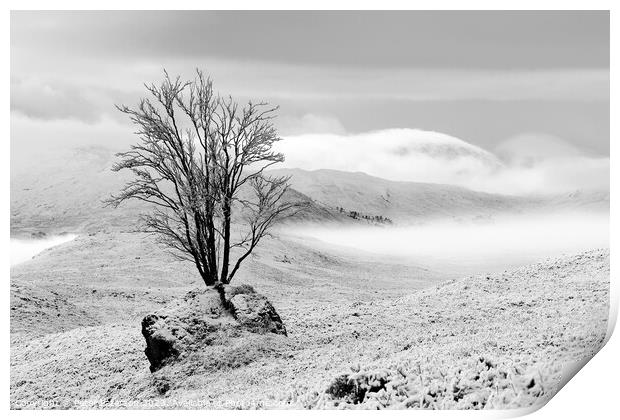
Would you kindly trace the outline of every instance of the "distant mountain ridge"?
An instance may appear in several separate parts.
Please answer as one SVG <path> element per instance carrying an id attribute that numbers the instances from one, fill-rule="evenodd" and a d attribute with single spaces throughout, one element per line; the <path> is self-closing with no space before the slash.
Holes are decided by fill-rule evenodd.
<path id="1" fill-rule="evenodd" d="M 310 171 L 298 169 L 276 169 L 268 172 L 274 175 L 286 175 L 291 177 L 292 188 L 314 199 L 317 203 L 330 209 L 342 207 L 346 210 L 387 217 L 401 223 L 433 218 L 490 217 L 498 213 L 511 212 L 558 210 L 580 210 L 609 211 L 609 191 L 577 191 L 569 194 L 520 196 L 504 195 L 473 191 L 463 187 L 443 184 L 420 183 L 392 181 L 368 175 L 361 172 L 347 172 L 325 169 Z"/>
<path id="2" fill-rule="evenodd" d="M 133 200 L 127 201 L 117 208 L 105 206 L 104 200 L 117 193 L 132 176 L 128 171 L 112 172 L 111 168 L 116 160 L 114 151 L 101 147 L 83 147 L 55 153 L 36 159 L 37 165 L 25 170 L 11 172 L 11 235 L 21 235 L 41 232 L 60 233 L 67 231 L 85 231 L 107 229 L 136 229 L 141 214 L 148 210 L 147 204 Z M 296 219 L 311 222 L 349 222 L 348 218 L 334 209 L 329 209 L 319 205 L 302 193 L 291 188 L 284 199 L 308 203 L 307 211 Z"/>
<path id="3" fill-rule="evenodd" d="M 435 218 L 483 218 L 506 212 L 518 212 L 534 209 L 572 209 L 609 210 L 609 192 L 596 192 L 584 191 L 554 196 L 521 197 L 478 192 L 451 185 L 392 181 L 357 172 L 347 172 L 324 169 L 309 171 L 298 169 L 267 170 L 267 174 L 291 176 L 291 188 L 286 199 L 309 202 L 308 210 L 295 221 L 315 222 L 358 223 L 371 222 L 376 218 L 387 218 L 398 224 Z M 110 170 L 115 159 L 113 150 L 101 147 L 85 147 L 57 153 L 44 159 L 36 159 L 37 165 L 20 172 L 11 170 L 11 232 L 82 230 L 118 227 L 135 229 L 139 215 L 146 207 L 140 202 L 128 202 L 118 209 L 103 206 L 103 201 L 121 188 L 132 175 L 126 172 L 115 173 Z M 347 217 L 351 212 L 361 214 L 362 218 Z"/>
<path id="4" fill-rule="evenodd" d="M 307 171 L 299 169 L 281 169 L 268 172 L 274 175 L 290 175 L 292 188 L 314 199 L 319 204 L 329 208 L 342 207 L 347 210 L 352 210 L 374 215 L 381 215 L 400 222 L 416 219 L 474 216 L 488 216 L 494 213 L 508 211 L 527 205 L 531 201 L 526 198 L 485 193 L 472 191 L 462 187 L 449 185 L 390 181 L 358 172 L 354 173 L 334 170 L 323 170 Z"/>

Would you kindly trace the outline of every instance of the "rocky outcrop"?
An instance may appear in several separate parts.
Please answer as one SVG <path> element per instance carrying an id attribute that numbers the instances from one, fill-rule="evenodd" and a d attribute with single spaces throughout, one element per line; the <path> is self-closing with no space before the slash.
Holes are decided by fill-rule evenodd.
<path id="1" fill-rule="evenodd" d="M 327 394 L 336 399 L 340 399 L 352 404 L 358 404 L 363 402 L 367 393 L 377 393 L 386 389 L 388 373 L 384 371 L 380 371 L 372 373 L 358 372 L 351 374 L 343 374 L 334 379 L 326 391 Z"/>
<path id="2" fill-rule="evenodd" d="M 164 328 L 166 317 L 150 314 L 145 317 L 142 321 L 142 333 L 145 338 L 147 344 L 145 353 L 150 363 L 150 371 L 154 372 L 163 366 L 167 361 L 176 357 L 179 355 L 179 349 L 175 347 L 177 339 L 168 328 Z"/>
<path id="3" fill-rule="evenodd" d="M 255 333 L 273 333 L 287 336 L 286 329 L 279 315 L 275 309 L 265 296 L 257 293 L 249 286 L 242 285 L 237 287 L 227 288 L 226 293 L 227 305 L 232 314 L 242 326 Z"/>
<path id="4" fill-rule="evenodd" d="M 173 302 L 155 313 L 147 315 L 142 321 L 142 333 L 146 342 L 145 353 L 150 363 L 150 372 L 155 372 L 171 362 L 190 353 L 202 352 L 211 345 L 218 345 L 246 333 L 257 334 L 273 333 L 286 336 L 286 329 L 275 309 L 265 297 L 255 292 L 252 287 L 243 285 L 235 287 L 225 286 L 225 305 L 221 300 L 218 292 L 213 289 L 198 290 L 190 292 L 183 298 Z"/>

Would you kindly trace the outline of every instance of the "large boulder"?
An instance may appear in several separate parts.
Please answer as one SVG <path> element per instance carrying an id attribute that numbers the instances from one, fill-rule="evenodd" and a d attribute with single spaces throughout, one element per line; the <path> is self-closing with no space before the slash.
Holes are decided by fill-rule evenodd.
<path id="1" fill-rule="evenodd" d="M 205 289 L 192 291 L 158 311 L 148 315 L 142 321 L 142 333 L 146 342 L 145 353 L 150 363 L 150 372 L 155 372 L 175 360 L 190 354 L 198 354 L 212 347 L 211 357 L 216 357 L 215 347 L 222 348 L 244 336 L 246 341 L 252 339 L 246 334 L 257 335 L 272 333 L 286 336 L 286 330 L 279 316 L 269 301 L 263 296 L 257 293 L 250 286 L 240 286 L 234 287 L 226 286 L 226 299 L 224 304 L 218 292 L 213 289 Z"/>
<path id="2" fill-rule="evenodd" d="M 168 328 L 163 328 L 166 317 L 153 314 L 148 314 L 142 321 L 142 333 L 145 338 L 147 344 L 145 353 L 150 363 L 150 371 L 154 372 L 159 369 L 170 359 L 177 357 L 179 354 L 179 349 L 175 346 L 177 339 Z"/>
<path id="3" fill-rule="evenodd" d="M 142 333 L 146 341 L 145 353 L 150 363 L 150 370 L 154 372 L 196 346 L 208 344 L 211 336 L 217 330 L 229 328 L 235 323 L 234 319 L 226 313 L 217 293 L 212 290 L 190 291 L 181 299 L 176 300 L 167 306 L 152 314 L 148 314 L 142 321 Z"/>
<path id="4" fill-rule="evenodd" d="M 244 285 L 233 287 L 226 287 L 225 292 L 227 305 L 232 314 L 240 324 L 250 331 L 257 333 L 272 333 L 287 336 L 286 329 L 279 315 L 271 303 L 263 295 L 256 293 L 251 286 Z"/>

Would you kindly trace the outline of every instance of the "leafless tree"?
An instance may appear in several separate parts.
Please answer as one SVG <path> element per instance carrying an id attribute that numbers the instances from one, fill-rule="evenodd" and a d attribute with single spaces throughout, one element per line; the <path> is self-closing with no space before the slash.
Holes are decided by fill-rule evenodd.
<path id="1" fill-rule="evenodd" d="M 150 94 L 149 98 L 142 99 L 137 107 L 117 106 L 120 111 L 128 115 L 138 130 L 139 142 L 131 147 L 129 151 L 117 154 L 120 160 L 113 168 L 114 172 L 129 168 L 134 173 L 134 179 L 126 184 L 119 194 L 111 197 L 107 203 L 117 206 L 126 200 L 135 199 L 154 205 L 151 213 L 143 215 L 145 231 L 156 234 L 160 242 L 178 258 L 193 262 L 206 285 L 218 287 L 230 283 L 244 261 L 253 251 L 276 221 L 296 213 L 303 208 L 304 203 L 286 200 L 285 195 L 289 187 L 289 177 L 272 177 L 265 174 L 265 169 L 284 160 L 284 156 L 274 151 L 272 146 L 280 139 L 272 122 L 277 108 L 264 103 L 249 103 L 242 108 L 230 97 L 222 97 L 214 92 L 211 79 L 204 76 L 203 72 L 198 71 L 194 80 L 184 82 L 179 78 L 171 79 L 167 73 L 161 85 L 145 85 Z"/>

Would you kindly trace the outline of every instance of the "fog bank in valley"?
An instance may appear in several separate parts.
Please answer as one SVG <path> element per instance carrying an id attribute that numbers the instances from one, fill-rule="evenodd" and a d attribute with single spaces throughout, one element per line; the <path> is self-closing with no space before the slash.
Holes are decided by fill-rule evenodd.
<path id="1" fill-rule="evenodd" d="M 75 239 L 78 236 L 74 234 L 67 234 L 65 235 L 61 235 L 43 238 L 32 239 L 16 238 L 10 238 L 10 263 L 11 267 L 29 260 L 33 258 L 36 255 L 47 249 Z"/>
<path id="2" fill-rule="evenodd" d="M 292 233 L 313 238 L 331 244 L 386 255 L 386 258 L 412 259 L 421 265 L 444 271 L 459 273 L 471 273 L 483 271 L 495 271 L 538 261 L 550 257 L 580 252 L 588 249 L 609 247 L 609 213 L 566 212 L 562 213 L 497 217 L 491 220 L 479 221 L 461 221 L 447 220 L 407 226 L 378 227 L 374 226 L 337 228 L 333 227 L 307 226 L 295 229 Z"/>

